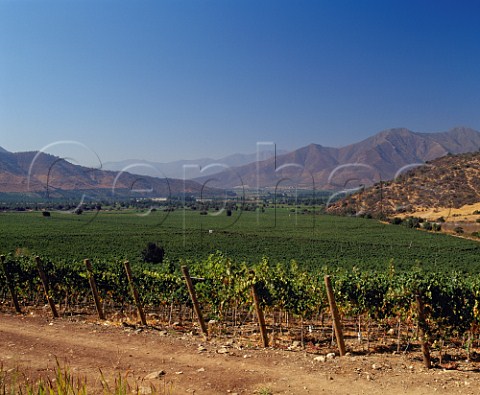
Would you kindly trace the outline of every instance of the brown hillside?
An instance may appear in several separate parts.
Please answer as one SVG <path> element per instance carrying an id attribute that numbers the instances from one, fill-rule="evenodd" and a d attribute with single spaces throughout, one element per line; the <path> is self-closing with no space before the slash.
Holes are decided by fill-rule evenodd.
<path id="1" fill-rule="evenodd" d="M 349 196 L 331 205 L 328 209 L 329 213 L 344 214 L 366 214 L 392 216 L 422 212 L 439 213 L 446 209 L 459 209 L 468 205 L 474 205 L 480 202 L 480 152 L 455 155 L 448 155 L 412 169 L 399 175 L 395 180 L 379 183 L 358 193 Z"/>

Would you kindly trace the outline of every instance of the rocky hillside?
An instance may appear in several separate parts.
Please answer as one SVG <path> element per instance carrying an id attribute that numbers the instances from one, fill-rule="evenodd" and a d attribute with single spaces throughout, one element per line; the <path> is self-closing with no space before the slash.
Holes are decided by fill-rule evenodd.
<path id="1" fill-rule="evenodd" d="M 433 210 L 439 211 L 446 208 L 457 209 L 467 205 L 473 205 L 480 202 L 480 152 L 455 155 L 448 155 L 411 169 L 399 175 L 395 180 L 376 184 L 335 203 L 328 208 L 329 213 L 344 214 L 370 214 L 374 216 L 391 216 Z"/>

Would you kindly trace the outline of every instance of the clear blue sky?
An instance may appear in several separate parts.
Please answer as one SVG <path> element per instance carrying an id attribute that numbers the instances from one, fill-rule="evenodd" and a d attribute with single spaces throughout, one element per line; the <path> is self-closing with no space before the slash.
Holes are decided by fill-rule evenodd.
<path id="1" fill-rule="evenodd" d="M 76 140 L 94 149 L 103 161 L 132 158 L 162 161 L 210 156 L 216 158 L 236 152 L 255 152 L 256 141 L 275 141 L 280 148 L 294 149 L 313 142 L 329 146 L 339 146 L 358 141 L 384 129 L 403 126 L 418 132 L 443 131 L 458 125 L 480 128 L 480 2 L 424 0 L 378 1 L 187 0 L 163 1 L 0 1 L 0 146 L 12 151 L 35 150 L 58 140 Z"/>

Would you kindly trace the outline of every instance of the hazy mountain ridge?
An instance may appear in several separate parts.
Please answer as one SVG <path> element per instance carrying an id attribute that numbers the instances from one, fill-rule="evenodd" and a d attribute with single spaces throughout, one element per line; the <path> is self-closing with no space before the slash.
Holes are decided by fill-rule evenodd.
<path id="1" fill-rule="evenodd" d="M 216 174 L 217 185 L 223 187 L 233 187 L 241 184 L 251 187 L 274 187 L 287 184 L 287 180 L 303 188 L 336 189 L 349 186 L 370 185 L 378 181 L 392 179 L 402 167 L 425 162 L 451 153 L 455 154 L 475 151 L 480 148 L 480 132 L 460 126 L 447 132 L 431 133 L 416 133 L 404 128 L 390 129 L 381 132 L 360 142 L 339 148 L 333 148 L 312 144 L 282 155 L 257 163 L 248 164 L 229 171 Z M 207 178 L 196 179 L 201 182 Z"/>
<path id="2" fill-rule="evenodd" d="M 430 161 L 426 164 L 410 170 L 400 175 L 396 180 L 379 183 L 333 204 L 328 209 L 329 213 L 354 215 L 365 214 L 370 214 L 374 216 L 393 216 L 407 213 L 420 212 L 430 210 L 450 208 L 457 209 L 467 205 L 473 205 L 480 202 L 480 151 L 465 154 L 449 155 Z"/>
<path id="3" fill-rule="evenodd" d="M 236 167 L 257 161 L 257 153 L 249 154 L 243 154 L 237 153 L 218 159 L 204 158 L 189 160 L 179 160 L 171 162 L 160 162 L 130 159 L 112 162 L 106 162 L 102 165 L 105 170 L 120 171 L 127 169 L 131 173 L 156 177 L 165 177 L 181 179 L 186 178 L 188 179 L 197 177 L 201 175 L 206 176 L 220 172 L 223 170 L 222 166 L 232 167 Z M 258 153 L 261 159 L 266 159 L 274 156 L 274 151 L 262 151 Z M 282 154 L 287 151 L 282 150 L 278 152 Z M 200 174 L 200 169 L 204 169 L 201 173 Z M 199 169 L 195 169 L 198 165 Z"/>
<path id="4" fill-rule="evenodd" d="M 73 164 L 61 158 L 46 153 L 30 152 L 11 153 L 0 149 L 0 192 L 13 193 L 32 193 L 47 197 L 62 196 L 62 191 L 87 191 L 94 196 L 98 192 L 103 194 L 107 193 L 113 196 L 117 195 L 121 197 L 157 196 L 167 197 L 171 194 L 188 193 L 199 193 L 202 187 L 196 182 L 135 175 L 125 172 L 116 172 L 89 168 Z"/>

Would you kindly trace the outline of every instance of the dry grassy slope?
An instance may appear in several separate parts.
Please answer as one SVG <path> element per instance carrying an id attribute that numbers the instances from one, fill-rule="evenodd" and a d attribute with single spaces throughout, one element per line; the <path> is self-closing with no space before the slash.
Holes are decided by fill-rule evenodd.
<path id="1" fill-rule="evenodd" d="M 429 213 L 433 216 L 440 216 L 442 212 L 455 212 L 456 209 L 459 214 L 467 214 L 466 210 L 470 210 L 468 214 L 478 209 L 476 204 L 480 202 L 480 152 L 455 155 L 449 155 L 436 159 L 402 174 L 395 180 L 376 184 L 360 193 L 354 194 L 328 207 L 329 212 L 339 214 L 351 214 L 370 213 L 375 216 L 382 213 L 387 216 L 392 216 L 404 214 Z"/>

